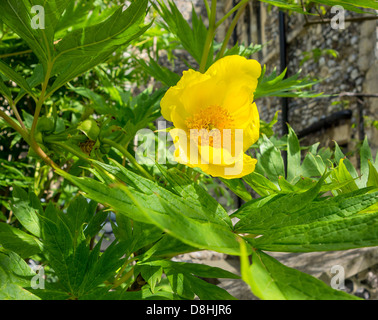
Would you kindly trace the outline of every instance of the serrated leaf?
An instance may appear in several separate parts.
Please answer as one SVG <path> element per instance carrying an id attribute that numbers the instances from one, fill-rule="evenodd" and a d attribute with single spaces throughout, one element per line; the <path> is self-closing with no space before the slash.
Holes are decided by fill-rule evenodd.
<path id="1" fill-rule="evenodd" d="M 368 208 L 377 202 L 378 192 L 363 194 L 371 189 L 366 189 L 335 197 L 332 197 L 322 201 L 317 201 L 309 203 L 300 210 L 292 210 L 283 208 L 279 210 L 279 205 L 285 202 L 285 196 L 275 202 L 270 203 L 258 210 L 254 209 L 237 224 L 235 228 L 241 228 L 240 232 L 247 232 L 259 234 L 271 233 L 273 229 L 278 229 L 303 224 L 308 224 L 314 222 L 326 221 L 344 219 Z"/>
<path id="2" fill-rule="evenodd" d="M 237 214 L 240 214 L 243 218 L 235 225 L 234 229 L 239 233 L 244 232 L 263 234 L 270 229 L 284 225 L 283 220 L 289 219 L 294 212 L 299 211 L 310 206 L 312 201 L 317 197 L 321 187 L 323 184 L 327 176 L 325 174 L 314 187 L 303 193 L 291 193 L 281 197 L 277 197 L 263 206 L 257 208 L 254 206 L 250 207 L 249 203 L 244 204 L 238 211 Z"/>
<path id="3" fill-rule="evenodd" d="M 248 239 L 252 246 L 264 250 L 271 251 L 294 252 L 328 251 L 337 250 L 344 250 L 378 245 L 378 214 L 375 212 L 360 215 L 356 214 L 343 219 L 338 219 L 317 221 L 306 224 L 297 225 L 285 227 L 267 232 L 261 237 L 254 239 Z"/>

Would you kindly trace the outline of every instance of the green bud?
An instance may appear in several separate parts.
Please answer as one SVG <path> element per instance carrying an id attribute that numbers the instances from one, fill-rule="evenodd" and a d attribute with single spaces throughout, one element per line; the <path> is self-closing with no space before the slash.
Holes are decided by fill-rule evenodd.
<path id="1" fill-rule="evenodd" d="M 89 119 L 88 119 L 84 121 L 78 126 L 78 129 L 82 131 L 88 138 L 94 141 L 96 141 L 98 136 L 100 132 L 100 129 L 97 124 L 95 120 Z"/>

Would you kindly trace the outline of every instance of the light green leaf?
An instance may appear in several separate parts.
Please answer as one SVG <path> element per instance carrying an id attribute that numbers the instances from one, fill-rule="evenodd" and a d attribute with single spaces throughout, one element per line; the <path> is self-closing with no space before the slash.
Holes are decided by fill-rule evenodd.
<path id="1" fill-rule="evenodd" d="M 39 298 L 30 292 L 23 288 L 31 287 L 31 279 L 35 274 L 22 258 L 13 252 L 0 252 L 0 300 L 39 300 Z"/>
<path id="2" fill-rule="evenodd" d="M 372 161 L 368 161 L 369 169 L 369 174 L 367 182 L 367 186 L 370 187 L 378 187 L 378 174 L 377 170 L 371 162 Z"/>
<path id="3" fill-rule="evenodd" d="M 368 180 L 369 174 L 369 167 L 368 160 L 373 161 L 373 159 L 369 145 L 367 137 L 365 137 L 365 138 L 362 145 L 360 149 L 360 153 L 361 173 L 361 185 L 365 187 Z"/>
<path id="4" fill-rule="evenodd" d="M 317 279 L 312 276 L 291 268 L 287 267 L 268 255 L 260 251 L 254 251 L 252 254 L 252 264 L 249 266 L 248 257 L 244 248 L 243 252 L 241 270 L 243 279 L 250 287 L 253 293 L 261 299 L 266 300 L 360 300 L 355 296 L 350 295 L 344 292 L 333 289 L 322 281 Z"/>
<path id="5" fill-rule="evenodd" d="M 279 190 L 276 185 L 264 176 L 255 171 L 250 174 L 246 176 L 243 177 L 243 180 L 256 192 L 261 196 L 266 196 L 279 192 Z"/>
<path id="6" fill-rule="evenodd" d="M 298 138 L 292 128 L 288 124 L 289 135 L 288 133 L 287 150 L 287 181 L 291 183 L 295 183 L 298 180 L 301 173 L 301 151 Z"/>
<path id="7" fill-rule="evenodd" d="M 344 192 L 351 192 L 359 189 L 353 177 L 352 176 L 344 163 L 344 159 L 340 159 L 339 166 L 333 170 L 331 174 L 333 179 L 337 181 L 337 182 L 341 184 L 345 182 L 349 181 L 349 183 L 337 189 L 339 190 L 343 193 Z"/>

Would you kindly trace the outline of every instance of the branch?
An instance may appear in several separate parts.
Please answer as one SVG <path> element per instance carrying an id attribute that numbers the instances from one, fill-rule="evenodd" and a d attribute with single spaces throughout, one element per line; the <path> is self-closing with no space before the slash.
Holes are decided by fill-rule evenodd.
<path id="1" fill-rule="evenodd" d="M 378 18 L 377 16 L 366 16 L 362 17 L 356 17 L 348 18 L 343 21 L 347 22 L 361 22 L 371 20 L 377 20 Z M 331 22 L 333 20 L 331 19 L 324 19 L 322 20 L 312 20 L 314 21 L 307 20 L 309 21 L 305 23 L 304 26 L 305 27 L 316 24 L 327 24 Z"/>

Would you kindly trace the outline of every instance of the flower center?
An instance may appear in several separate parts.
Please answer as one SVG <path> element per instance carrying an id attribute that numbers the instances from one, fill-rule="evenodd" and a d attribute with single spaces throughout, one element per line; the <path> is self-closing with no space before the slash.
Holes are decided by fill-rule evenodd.
<path id="1" fill-rule="evenodd" d="M 215 106 L 210 106 L 200 111 L 191 117 L 187 118 L 185 122 L 190 133 L 190 138 L 198 140 L 200 145 L 208 145 L 212 147 L 221 147 L 222 142 L 222 138 L 226 135 L 233 135 L 234 130 L 232 130 L 234 125 L 234 121 L 232 117 L 229 112 L 225 109 L 221 107 Z"/>

